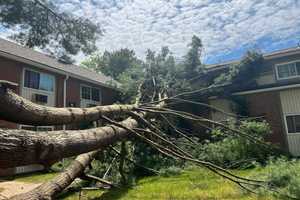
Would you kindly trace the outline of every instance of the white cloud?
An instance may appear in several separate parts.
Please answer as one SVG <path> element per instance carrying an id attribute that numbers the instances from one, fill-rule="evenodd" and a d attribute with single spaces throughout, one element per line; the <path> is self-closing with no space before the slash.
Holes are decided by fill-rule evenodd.
<path id="1" fill-rule="evenodd" d="M 243 47 L 260 46 L 260 41 L 266 38 L 271 41 L 270 47 L 280 47 L 291 43 L 296 44 L 296 40 L 300 40 L 300 0 L 205 0 L 54 0 L 58 3 L 66 10 L 71 11 L 78 15 L 83 15 L 92 19 L 100 23 L 105 30 L 104 35 L 97 44 L 100 50 L 114 50 L 125 47 L 134 49 L 139 57 L 143 57 L 147 48 L 154 50 L 158 50 L 163 46 L 169 46 L 176 56 L 182 56 L 186 53 L 187 45 L 190 41 L 193 34 L 200 36 L 205 46 L 205 58 L 211 61 L 214 56 L 220 56 Z"/>

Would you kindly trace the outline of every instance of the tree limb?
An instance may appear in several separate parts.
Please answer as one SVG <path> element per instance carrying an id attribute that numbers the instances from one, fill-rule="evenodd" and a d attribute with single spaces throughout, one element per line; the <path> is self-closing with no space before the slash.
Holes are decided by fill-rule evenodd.
<path id="1" fill-rule="evenodd" d="M 118 115 L 124 114 L 124 112 L 131 111 L 137 106 L 133 105 L 117 105 L 99 106 L 88 108 L 59 108 L 49 107 L 41 105 L 36 104 L 16 94 L 6 87 L 0 86 L 0 119 L 8 121 L 17 123 L 37 126 L 42 125 L 44 126 L 49 125 L 57 125 L 70 124 L 82 122 L 87 122 L 96 121 L 102 118 L 102 115 L 107 115 L 111 114 Z"/>
<path id="2" fill-rule="evenodd" d="M 108 146 L 129 136 L 127 130 L 113 125 L 85 130 L 77 130 L 42 132 L 37 132 L 22 130 L 8 130 L 0 129 L 0 168 L 7 168 L 31 164 L 38 164 L 53 163 L 63 158 L 77 155 Z M 129 118 L 121 122 L 124 126 L 132 128 L 137 127 L 138 123 L 133 119 Z"/>
<path id="3" fill-rule="evenodd" d="M 91 152 L 79 155 L 69 166 L 66 170 L 56 177 L 50 181 L 49 181 L 26 193 L 15 196 L 10 199 L 13 200 L 46 200 L 53 199 L 56 195 L 62 191 L 74 181 L 76 177 L 81 176 L 79 175 L 83 174 L 84 170 L 92 161 L 96 155 L 97 155 L 98 151 L 93 151 Z"/>

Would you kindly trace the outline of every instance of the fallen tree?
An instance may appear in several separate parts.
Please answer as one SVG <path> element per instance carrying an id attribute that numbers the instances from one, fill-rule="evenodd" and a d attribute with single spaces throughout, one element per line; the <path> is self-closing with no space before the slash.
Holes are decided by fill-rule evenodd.
<path id="1" fill-rule="evenodd" d="M 0 129 L 0 168 L 7 168 L 32 164 L 49 164 L 54 163 L 64 158 L 74 156 L 108 146 L 129 136 L 127 130 L 113 125 L 85 130 L 60 131 L 44 132 L 37 132 L 22 130 L 8 130 Z M 124 126 L 132 128 L 137 127 L 138 124 L 136 120 L 130 118 L 121 122 Z"/>
<path id="2" fill-rule="evenodd" d="M 103 119 L 110 125 L 85 130 L 65 131 L 35 132 L 23 130 L 0 130 L 0 164 L 1 168 L 5 168 L 37 163 L 46 164 L 53 163 L 63 158 L 78 155 L 84 153 L 88 153 L 78 157 L 67 169 L 66 171 L 51 181 L 42 185 L 36 189 L 24 194 L 12 198 L 15 199 L 33 199 L 37 200 L 46 199 L 50 199 L 66 188 L 75 178 L 81 176 L 86 168 L 94 158 L 95 152 L 108 146 L 131 136 L 135 136 L 150 145 L 159 152 L 166 156 L 176 159 L 192 162 L 204 167 L 225 178 L 235 183 L 241 187 L 251 192 L 256 192 L 247 186 L 266 187 L 266 183 L 262 181 L 249 179 L 238 176 L 212 163 L 196 159 L 190 154 L 180 148 L 169 140 L 166 134 L 155 125 L 152 121 L 153 117 L 149 119 L 145 117 L 149 113 L 154 116 L 157 114 L 166 116 L 171 115 L 194 121 L 204 126 L 211 124 L 220 126 L 232 132 L 253 142 L 257 142 L 254 138 L 239 131 L 220 123 L 187 113 L 166 108 L 162 108 L 163 103 L 167 100 L 172 100 L 172 98 L 158 98 L 160 99 L 143 105 L 135 104 L 129 109 L 121 110 L 121 106 L 113 111 L 109 110 L 110 106 L 103 106 L 101 110 L 108 110 L 108 113 L 130 114 L 126 120 L 118 122 L 104 115 L 103 113 L 91 114 L 92 118 L 87 118 L 87 112 L 80 113 L 80 117 L 83 121 L 93 119 L 94 120 Z M 37 118 L 30 118 L 25 120 L 21 115 L 17 116 L 7 109 L 1 110 L 3 116 L 7 112 L 11 114 L 9 119 L 14 118 L 13 122 L 26 122 L 29 124 L 44 124 L 37 121 L 41 115 L 34 109 L 25 109 L 28 108 L 40 108 L 52 110 L 54 115 L 58 108 L 54 108 L 42 107 L 33 103 L 24 100 L 15 94 L 13 94 L 5 83 L 1 88 L 1 95 L 4 95 L 6 100 L 1 102 L 10 103 L 11 109 L 17 112 L 18 106 L 21 105 L 22 110 L 26 115 L 35 114 Z M 45 122 L 56 124 L 56 121 L 46 117 L 39 119 Z M 57 117 L 67 116 L 62 112 Z M 15 103 L 19 99 L 22 103 Z M 73 115 L 68 115 L 70 120 Z M 63 108 L 64 112 L 69 108 Z M 85 109 L 77 109 L 85 111 Z M 63 123 L 68 121 L 60 121 Z"/>

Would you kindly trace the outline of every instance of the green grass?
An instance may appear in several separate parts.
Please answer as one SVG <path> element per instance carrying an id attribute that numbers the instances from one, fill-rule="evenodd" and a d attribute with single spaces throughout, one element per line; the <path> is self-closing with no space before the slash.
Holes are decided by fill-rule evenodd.
<path id="1" fill-rule="evenodd" d="M 193 168 L 195 169 L 188 170 L 179 175 L 170 177 L 159 177 L 161 176 L 143 178 L 138 181 L 136 186 L 130 188 L 126 188 L 104 191 L 100 190 L 86 191 L 81 192 L 81 199 L 102 200 L 217 200 L 221 199 L 228 200 L 252 200 L 256 199 L 263 200 L 272 200 L 273 198 L 269 196 L 258 196 L 242 192 L 237 186 L 230 182 L 221 178 L 218 176 L 206 170 L 198 168 Z M 51 179 L 55 174 L 40 174 L 27 177 L 20 177 L 15 180 L 29 181 L 32 182 Z M 63 194 L 58 199 L 70 200 L 75 199 L 79 199 L 79 191 L 74 191 Z M 260 172 L 257 170 L 249 170 L 245 171 L 236 171 L 236 173 L 246 176 Z"/>
<path id="2" fill-rule="evenodd" d="M 57 175 L 60 173 L 54 172 L 47 173 L 41 172 L 37 172 L 33 174 L 28 174 L 18 175 L 14 177 L 13 176 L 13 180 L 23 182 L 34 183 L 38 183 L 48 181 L 52 179 Z"/>

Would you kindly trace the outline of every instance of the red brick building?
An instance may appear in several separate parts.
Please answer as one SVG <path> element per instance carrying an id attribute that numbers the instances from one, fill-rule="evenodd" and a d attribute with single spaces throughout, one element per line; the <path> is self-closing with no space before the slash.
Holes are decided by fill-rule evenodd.
<path id="1" fill-rule="evenodd" d="M 300 48 L 292 48 L 278 51 L 263 55 L 264 61 L 260 68 L 260 72 L 254 79 L 253 84 L 242 90 L 232 92 L 232 96 L 243 97 L 250 117 L 263 117 L 270 125 L 272 129 L 272 133 L 267 139 L 272 142 L 277 144 L 295 156 L 300 156 Z M 214 106 L 227 112 L 235 112 L 234 110 L 235 103 L 228 99 L 220 97 L 211 97 L 208 102 Z M 217 73 L 226 71 L 230 65 L 239 61 L 233 61 L 235 62 L 223 63 L 209 66 L 208 70 L 212 73 Z M 211 118 L 218 121 L 225 120 L 228 118 L 225 114 L 211 111 L 210 116 Z"/>
<path id="2" fill-rule="evenodd" d="M 19 84 L 16 93 L 34 102 L 48 106 L 59 107 L 87 107 L 95 105 L 100 105 L 111 104 L 116 100 L 117 90 L 113 87 L 111 85 L 114 81 L 110 78 L 92 71 L 88 69 L 56 60 L 52 57 L 3 39 L 0 39 L 0 80 L 7 80 Z M 0 120 L 0 128 L 18 128 L 31 129 L 33 127 L 5 122 Z M 54 127 L 34 127 L 40 130 L 52 130 Z"/>
<path id="3" fill-rule="evenodd" d="M 49 106 L 58 107 L 88 107 L 96 105 L 103 105 L 115 103 L 118 93 L 117 88 L 110 86 L 117 83 L 110 78 L 89 70 L 85 68 L 59 61 L 49 56 L 0 38 L 0 80 L 6 80 L 18 84 L 16 93 L 36 103 Z M 31 165 L 14 168 L 4 169 L 0 169 L 0 176 L 4 176 L 41 170 L 45 167 L 41 165 Z M 58 127 L 48 126 L 44 126 L 36 127 L 11 123 L 0 119 L 0 128 L 16 128 L 41 131 L 59 129 L 63 128 L 63 126 Z"/>

